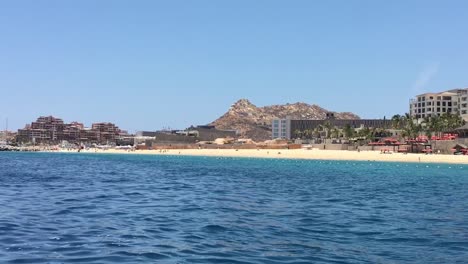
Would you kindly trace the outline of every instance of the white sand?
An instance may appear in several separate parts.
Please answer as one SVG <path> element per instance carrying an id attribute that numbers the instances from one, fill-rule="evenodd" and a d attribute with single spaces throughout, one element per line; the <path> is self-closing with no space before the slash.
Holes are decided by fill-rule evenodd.
<path id="1" fill-rule="evenodd" d="M 271 150 L 262 149 L 258 150 L 254 149 L 241 149 L 237 150 L 233 149 L 172 149 L 162 153 L 158 150 L 140 150 L 128 152 L 127 150 L 110 149 L 108 150 L 97 150 L 91 149 L 82 151 L 84 153 L 101 153 L 140 154 L 163 155 L 176 155 L 199 156 L 234 157 L 263 158 L 276 158 L 299 159 L 332 160 L 346 160 L 369 161 L 404 162 L 446 163 L 463 164 L 468 164 L 468 156 L 459 155 L 415 154 L 391 153 L 393 154 L 381 154 L 380 151 L 363 151 L 359 152 L 355 151 L 335 150 L 321 150 L 317 149 L 307 150 L 301 149 L 289 150 L 285 149 L 277 150 L 269 149 Z M 60 150 L 63 152 L 70 152 L 66 150 Z"/>

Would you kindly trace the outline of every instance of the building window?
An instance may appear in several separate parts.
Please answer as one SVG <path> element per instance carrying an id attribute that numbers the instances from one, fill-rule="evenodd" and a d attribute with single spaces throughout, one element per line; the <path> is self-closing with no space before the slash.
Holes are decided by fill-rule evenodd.
<path id="1" fill-rule="evenodd" d="M 437 106 L 440 106 L 440 102 L 437 102 Z"/>

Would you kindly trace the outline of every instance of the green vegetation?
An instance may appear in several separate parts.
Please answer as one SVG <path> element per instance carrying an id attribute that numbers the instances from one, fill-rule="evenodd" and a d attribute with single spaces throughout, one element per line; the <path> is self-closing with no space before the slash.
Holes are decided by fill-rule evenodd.
<path id="1" fill-rule="evenodd" d="M 409 116 L 409 114 L 405 114 L 404 116 L 396 115 L 392 116 L 392 123 L 393 129 L 399 129 L 403 130 L 403 137 L 415 138 L 419 135 L 424 134 L 429 137 L 433 135 L 440 136 L 444 132 L 453 132 L 453 130 L 465 124 L 465 121 L 460 117 L 462 116 L 446 113 L 444 115 L 438 116 L 429 117 L 419 121 L 414 118 Z"/>
<path id="2" fill-rule="evenodd" d="M 348 124 L 342 128 L 332 126 L 330 122 L 327 121 L 315 129 L 297 130 L 293 132 L 293 136 L 298 139 L 335 138 L 354 139 L 358 138 L 362 140 L 368 140 L 373 141 L 379 138 L 391 136 L 389 129 L 400 130 L 399 136 L 406 138 L 415 138 L 420 135 L 425 135 L 429 137 L 434 136 L 441 136 L 445 132 L 452 132 L 457 128 L 464 125 L 465 121 L 458 115 L 447 113 L 443 115 L 431 117 L 420 120 L 418 120 L 407 113 L 404 115 L 394 115 L 391 119 L 391 128 L 370 128 L 366 127 L 358 129 L 353 128 Z"/>

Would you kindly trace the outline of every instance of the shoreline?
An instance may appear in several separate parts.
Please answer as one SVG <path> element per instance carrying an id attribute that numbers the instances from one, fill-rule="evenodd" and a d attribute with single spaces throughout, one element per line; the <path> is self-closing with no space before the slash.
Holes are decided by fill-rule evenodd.
<path id="1" fill-rule="evenodd" d="M 383 154 L 379 151 L 363 151 L 333 150 L 324 150 L 314 149 L 310 150 L 298 149 L 237 149 L 181 149 L 159 150 L 137 150 L 133 151 L 114 149 L 109 149 L 105 150 L 99 149 L 86 149 L 78 153 L 96 154 L 122 154 L 133 155 L 137 154 L 146 155 L 177 156 L 228 157 L 255 158 L 288 159 L 320 160 L 365 161 L 394 162 L 419 163 L 468 164 L 468 156 L 464 155 L 423 154 L 413 153 L 404 154 L 400 153 Z M 66 150 L 62 149 L 57 151 L 40 151 L 51 153 L 77 153 L 77 150 Z"/>

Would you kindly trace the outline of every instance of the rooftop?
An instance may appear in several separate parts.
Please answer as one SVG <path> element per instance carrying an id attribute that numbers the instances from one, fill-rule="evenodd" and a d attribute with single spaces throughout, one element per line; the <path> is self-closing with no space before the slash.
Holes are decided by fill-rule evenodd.
<path id="1" fill-rule="evenodd" d="M 415 97 L 426 96 L 453 96 L 458 94 L 456 92 L 444 91 L 445 92 L 434 93 L 432 92 L 420 94 Z"/>

